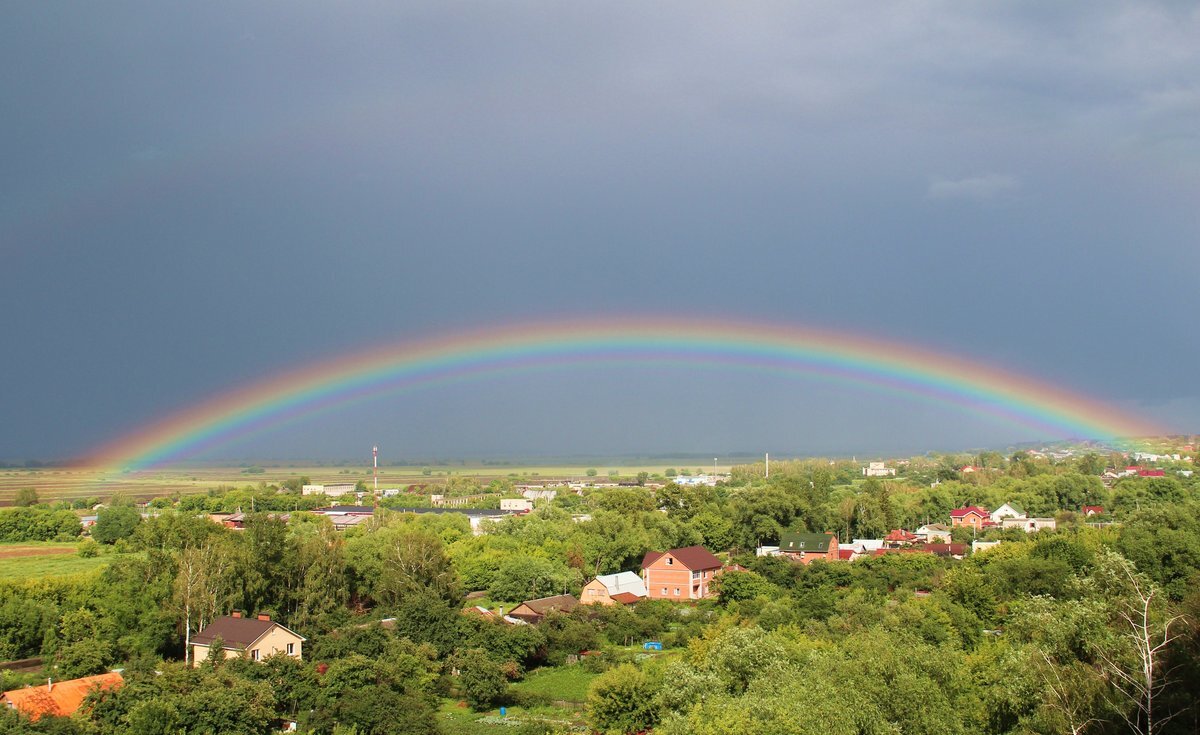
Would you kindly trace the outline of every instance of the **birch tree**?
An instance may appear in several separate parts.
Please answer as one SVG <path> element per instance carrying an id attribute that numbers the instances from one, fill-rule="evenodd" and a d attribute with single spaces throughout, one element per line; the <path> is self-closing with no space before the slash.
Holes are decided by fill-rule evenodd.
<path id="1" fill-rule="evenodd" d="M 1113 690 L 1112 705 L 1133 732 L 1143 735 L 1157 735 L 1177 713 L 1163 712 L 1159 704 L 1165 691 L 1172 685 L 1171 670 L 1164 670 L 1164 661 L 1173 641 L 1180 635 L 1184 622 L 1182 616 L 1169 614 L 1164 596 L 1159 588 L 1136 571 L 1131 562 L 1112 551 L 1102 559 L 1099 577 L 1114 601 L 1114 624 L 1120 644 L 1113 650 L 1098 650 L 1097 654 L 1110 680 Z"/>

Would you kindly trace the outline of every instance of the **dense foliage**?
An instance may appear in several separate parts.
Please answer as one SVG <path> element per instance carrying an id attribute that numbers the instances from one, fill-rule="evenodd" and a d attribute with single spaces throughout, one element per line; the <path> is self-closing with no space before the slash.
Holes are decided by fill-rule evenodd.
<path id="1" fill-rule="evenodd" d="M 586 702 L 592 726 L 602 732 L 723 733 L 1167 733 L 1195 732 L 1200 716 L 1189 684 L 1200 676 L 1200 508 L 1191 477 L 1129 478 L 1105 486 L 1090 460 L 1058 463 L 1018 456 L 971 458 L 983 470 L 963 475 L 956 459 L 913 460 L 895 480 L 864 479 L 851 463 L 799 462 L 736 468 L 731 481 L 717 486 L 602 487 L 563 496 L 531 514 L 490 523 L 476 536 L 464 516 L 380 512 L 367 524 L 338 533 L 327 519 L 294 511 L 310 504 L 295 487 L 242 489 L 162 502 L 146 517 L 125 502 L 101 510 L 94 538 L 132 550 L 96 573 L 0 584 L 0 659 L 43 656 L 54 679 L 125 668 L 125 687 L 98 695 L 75 718 L 28 721 L 9 711 L 0 716 L 0 733 L 268 733 L 288 719 L 315 733 L 435 733 L 442 699 L 456 697 L 478 711 L 525 700 L 509 684 L 542 667 L 577 666 L 599 671 Z M 892 529 L 945 520 L 950 509 L 971 503 L 995 507 L 1006 501 L 1059 520 L 1057 532 L 988 531 L 1004 544 L 958 561 L 920 553 L 803 565 L 753 552 L 786 529 L 835 532 L 842 538 L 882 536 Z M 692 605 L 650 601 L 549 615 L 537 626 L 510 625 L 472 610 L 467 591 L 483 593 L 490 611 L 538 596 L 573 593 L 595 575 L 638 568 L 645 551 L 704 543 L 741 567 L 717 578 L 717 598 Z M 216 617 L 234 609 L 266 613 L 305 636 L 304 658 L 186 662 L 185 641 Z M 32 529 L 70 511 L 33 506 L 0 511 L 0 529 Z M 207 520 L 204 511 L 247 506 L 256 508 L 236 532 Z M 1082 504 L 1105 506 L 1104 522 L 1089 524 L 1077 511 Z M 636 652 L 646 639 L 663 642 L 665 654 L 646 658 Z M 571 664 L 581 652 L 605 651 Z"/>

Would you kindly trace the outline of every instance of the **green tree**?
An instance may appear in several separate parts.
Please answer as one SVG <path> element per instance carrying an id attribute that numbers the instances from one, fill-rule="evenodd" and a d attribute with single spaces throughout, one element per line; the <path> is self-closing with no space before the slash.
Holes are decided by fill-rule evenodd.
<path id="1" fill-rule="evenodd" d="M 39 498 L 36 488 L 26 487 L 17 490 L 14 500 L 14 505 L 20 507 L 28 507 L 37 505 L 39 502 Z"/>
<path id="2" fill-rule="evenodd" d="M 488 709 L 501 699 L 507 690 L 507 686 L 501 665 L 495 661 L 482 649 L 470 649 L 457 655 L 454 660 L 455 666 L 459 671 L 459 680 L 464 696 L 472 708 L 479 711 Z"/>
<path id="3" fill-rule="evenodd" d="M 101 544 L 114 544 L 117 540 L 132 538 L 142 520 L 140 514 L 136 508 L 129 504 L 122 503 L 118 505 L 113 505 L 99 511 L 96 522 L 92 529 L 92 537 Z"/>
<path id="4" fill-rule="evenodd" d="M 656 721 L 653 703 L 656 687 L 642 670 L 630 664 L 623 664 L 602 674 L 591 683 L 587 698 L 587 712 L 589 724 L 596 730 L 607 735 L 622 735 L 644 731 L 652 727 Z"/>

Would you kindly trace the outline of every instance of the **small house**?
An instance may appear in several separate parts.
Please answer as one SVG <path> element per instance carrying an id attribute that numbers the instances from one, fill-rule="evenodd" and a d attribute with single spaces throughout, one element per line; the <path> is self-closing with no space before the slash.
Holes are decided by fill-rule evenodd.
<path id="1" fill-rule="evenodd" d="M 306 639 L 293 631 L 272 620 L 268 614 L 261 614 L 254 618 L 246 618 L 236 611 L 230 615 L 217 618 L 191 638 L 193 665 L 198 665 L 208 657 L 212 645 L 219 640 L 226 659 L 247 656 L 256 662 L 276 653 L 283 653 L 298 659 L 302 658 L 302 644 Z"/>
<path id="2" fill-rule="evenodd" d="M 569 594 L 526 600 L 511 610 L 508 616 L 531 624 L 539 622 L 550 612 L 557 612 L 568 613 L 580 604 L 578 599 Z"/>
<path id="3" fill-rule="evenodd" d="M 601 605 L 624 604 L 633 604 L 647 597 L 647 592 L 644 581 L 637 573 L 626 571 L 615 574 L 598 576 L 583 587 L 580 604 L 596 604 Z"/>
<path id="4" fill-rule="evenodd" d="M 986 509 L 978 506 L 969 506 L 950 511 L 950 518 L 952 527 L 969 527 L 978 530 L 991 523 L 990 515 Z"/>
<path id="5" fill-rule="evenodd" d="M 806 565 L 817 559 L 836 560 L 840 559 L 837 537 L 831 533 L 804 533 L 787 531 L 780 535 L 779 554 Z"/>

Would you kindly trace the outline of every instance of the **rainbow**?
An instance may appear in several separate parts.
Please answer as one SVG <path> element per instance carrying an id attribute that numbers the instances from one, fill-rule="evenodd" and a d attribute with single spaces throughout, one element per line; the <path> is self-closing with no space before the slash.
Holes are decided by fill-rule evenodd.
<path id="1" fill-rule="evenodd" d="M 253 433 L 375 395 L 449 381 L 578 364 L 738 367 L 843 381 L 950 405 L 1031 428 L 1047 436 L 1108 440 L 1165 433 L 1163 428 L 1092 398 L 1012 372 L 961 357 L 862 335 L 771 323 L 653 318 L 535 322 L 404 342 L 307 365 L 240 387 L 169 415 L 94 451 L 85 463 L 106 472 L 138 471 L 178 461 Z"/>

